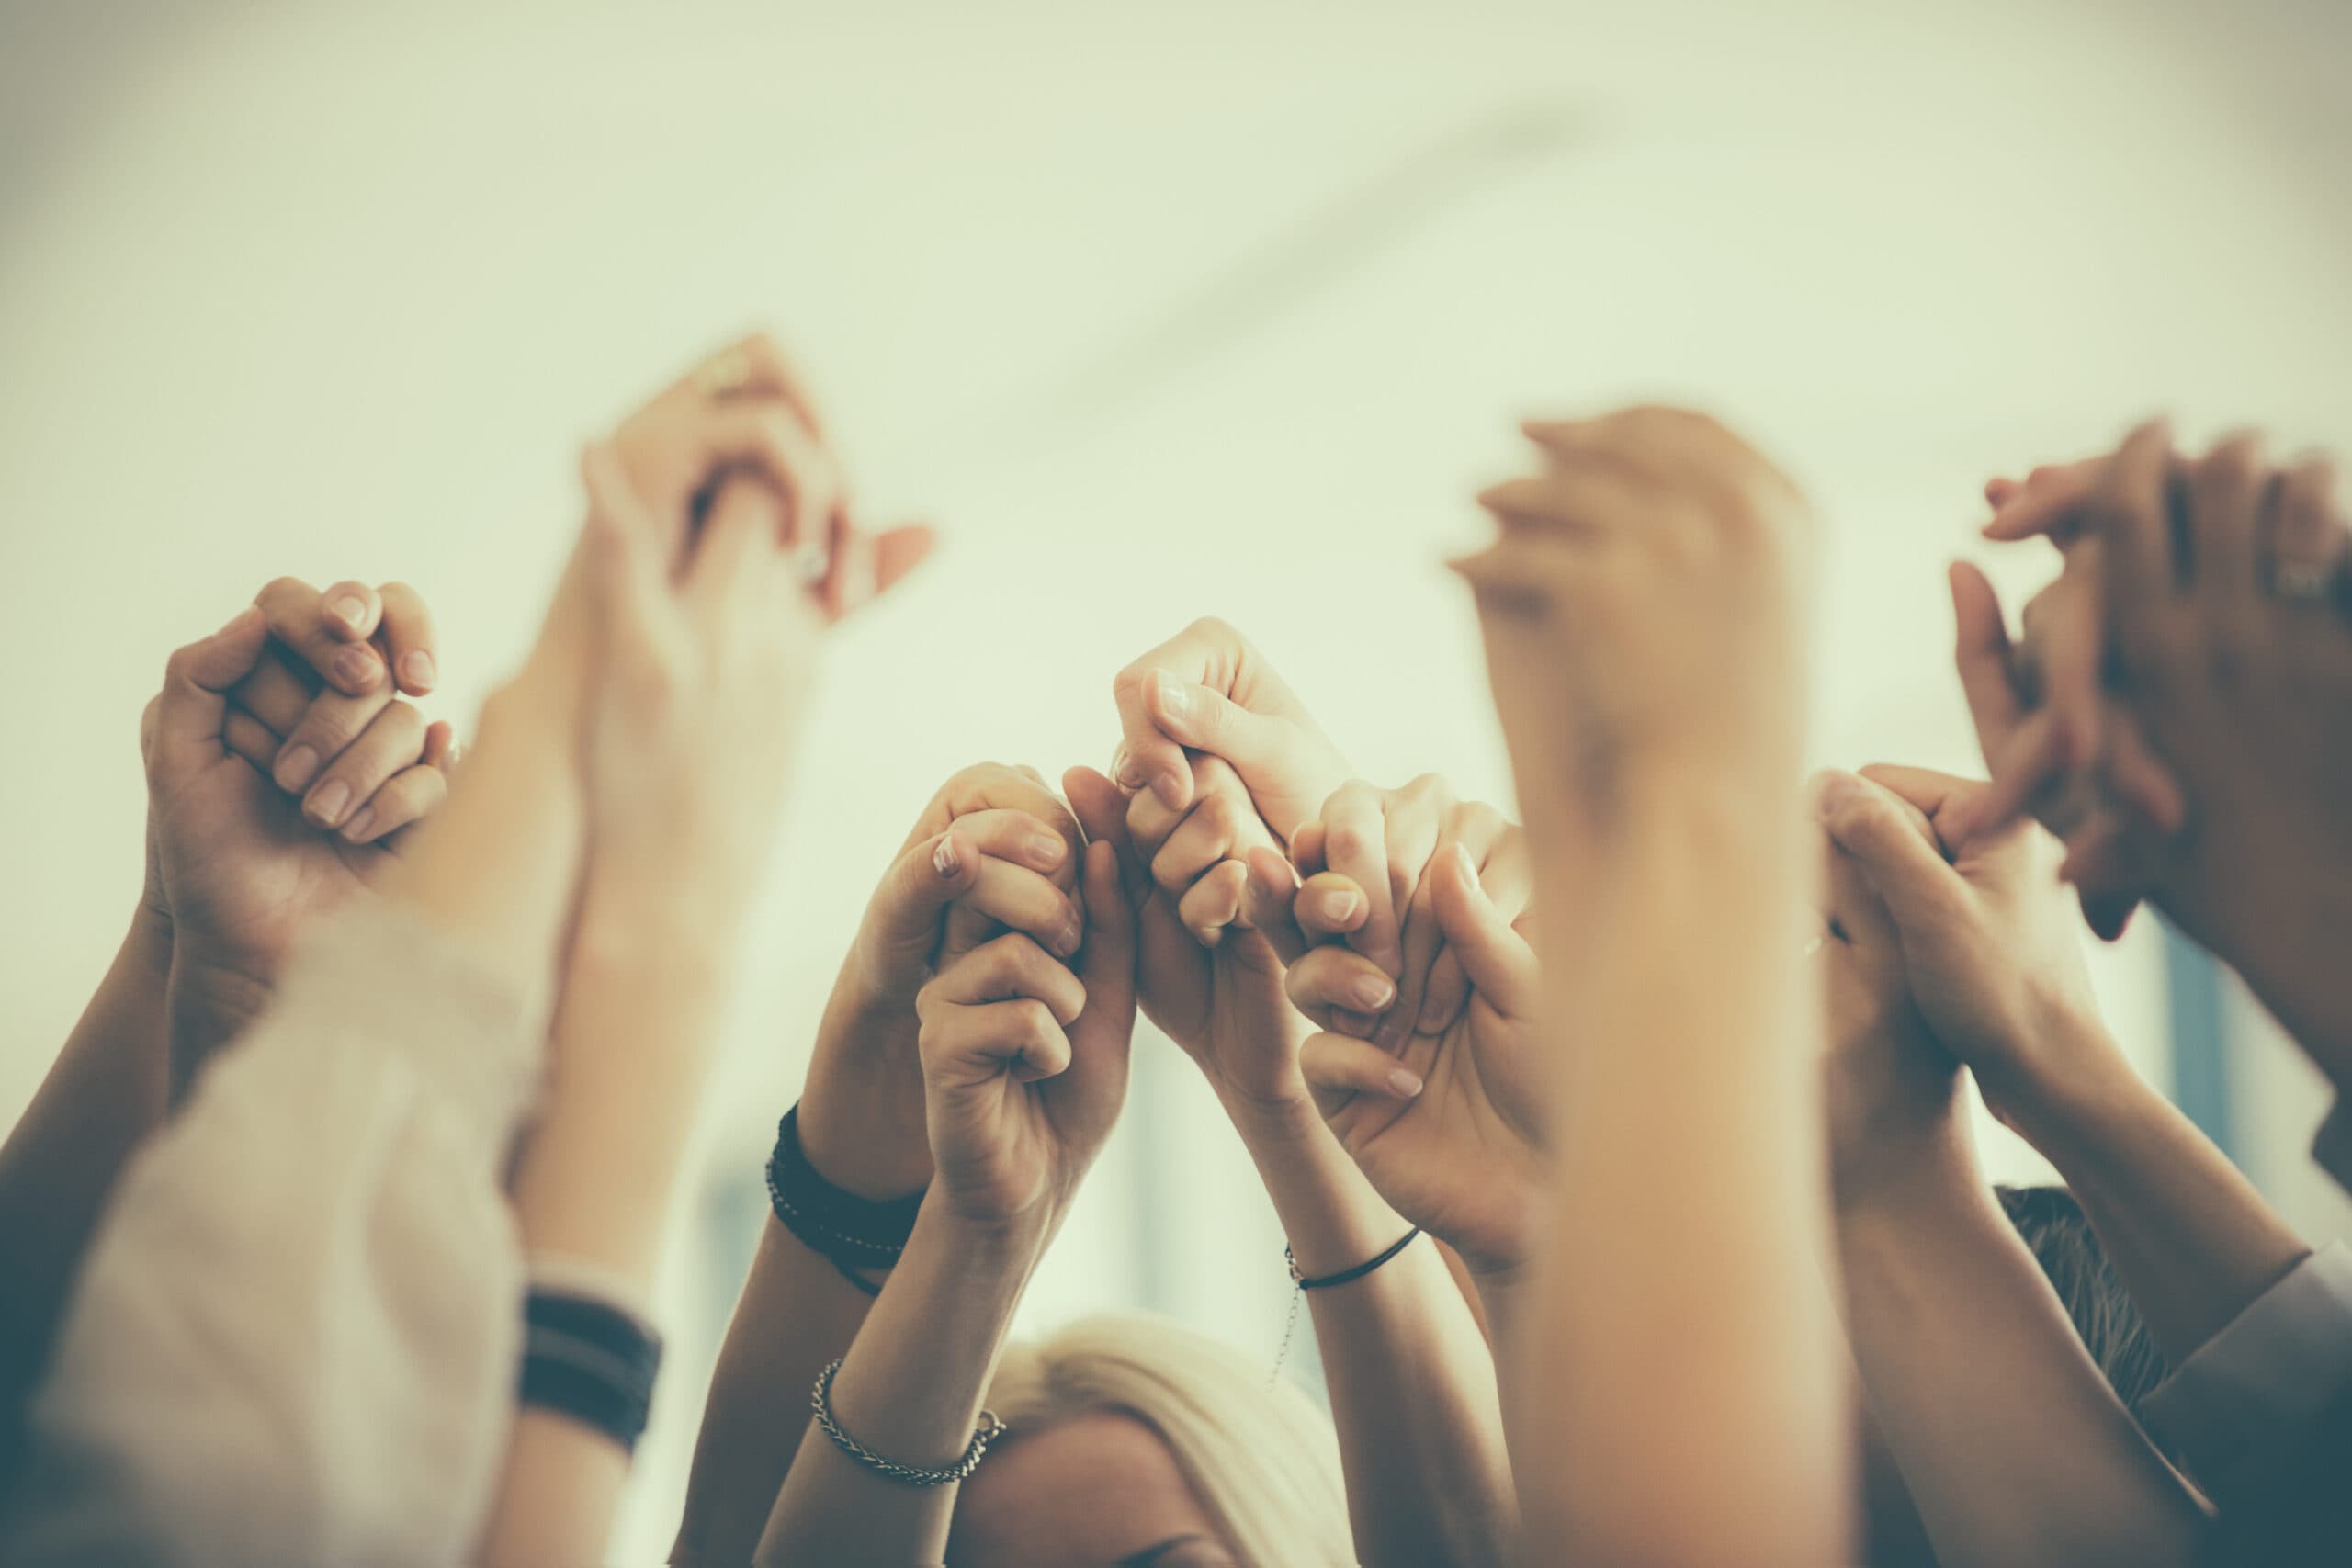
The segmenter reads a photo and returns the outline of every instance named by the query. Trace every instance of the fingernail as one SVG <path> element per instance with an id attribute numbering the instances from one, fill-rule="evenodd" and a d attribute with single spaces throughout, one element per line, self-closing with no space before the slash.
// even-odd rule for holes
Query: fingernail
<path id="1" fill-rule="evenodd" d="M 356 634 L 365 626 L 366 606 L 362 601 L 354 596 L 345 595 L 335 600 L 330 608 L 334 616 Z"/>
<path id="2" fill-rule="evenodd" d="M 1126 750 L 1123 747 L 1115 752 L 1112 762 L 1111 774 L 1113 781 L 1125 790 L 1132 792 L 1142 787 L 1144 781 Z"/>
<path id="3" fill-rule="evenodd" d="M 352 648 L 338 655 L 333 662 L 333 673 L 339 685 L 372 687 L 378 677 L 378 661 L 374 653 L 367 648 Z"/>
<path id="4" fill-rule="evenodd" d="M 1364 976 L 1357 979 L 1351 987 L 1351 995 L 1354 1002 L 1362 1009 L 1374 1010 L 1385 1009 L 1394 997 L 1394 986 L 1384 977 Z"/>
<path id="5" fill-rule="evenodd" d="M 1158 677 L 1159 694 L 1162 709 L 1167 716 L 1179 722 L 1189 720 L 1193 710 L 1193 696 L 1184 683 L 1163 672 Z"/>
<path id="6" fill-rule="evenodd" d="M 1391 1070 L 1388 1076 L 1388 1082 L 1399 1095 L 1408 1098 L 1415 1097 L 1421 1093 L 1424 1086 L 1420 1077 L 1406 1068 L 1400 1066 Z"/>
<path id="7" fill-rule="evenodd" d="M 1042 834 L 1031 838 L 1024 845 L 1023 852 L 1039 869 L 1050 869 L 1060 863 L 1065 852 L 1065 841 L 1057 835 Z"/>
<path id="8" fill-rule="evenodd" d="M 310 807 L 312 815 L 322 825 L 332 828 L 340 823 L 351 802 L 350 785 L 340 780 L 330 783 L 321 790 Z"/>
<path id="9" fill-rule="evenodd" d="M 436 679 L 435 666 L 431 655 L 420 649 L 412 651 L 403 657 L 401 663 L 402 679 L 411 690 L 420 692 L 430 690 Z"/>
<path id="10" fill-rule="evenodd" d="M 1834 773 L 1825 780 L 1818 796 L 1817 814 L 1826 819 L 1849 801 L 1856 794 L 1856 783 L 1850 776 L 1843 773 Z"/>
<path id="11" fill-rule="evenodd" d="M 1075 954 L 1080 946 L 1082 932 L 1081 923 L 1073 915 L 1057 931 L 1050 944 L 1051 950 L 1059 957 L 1068 958 Z"/>
<path id="12" fill-rule="evenodd" d="M 935 873 L 943 878 L 954 878 L 961 870 L 961 861 L 956 840 L 951 835 L 943 838 L 935 849 L 933 861 Z"/>
<path id="13" fill-rule="evenodd" d="M 355 843 L 364 842 L 374 821 L 372 807 L 363 807 L 342 828 L 342 835 L 347 841 Z"/>
<path id="14" fill-rule="evenodd" d="M 1171 810 L 1180 810 L 1183 807 L 1182 784 L 1178 774 L 1170 772 L 1159 774 L 1152 782 L 1154 792 L 1163 805 Z"/>
<path id="15" fill-rule="evenodd" d="M 1319 901 L 1319 909 L 1325 919 L 1335 924 L 1345 921 L 1351 918 L 1357 909 L 1359 895 L 1350 892 L 1334 891 L 1324 894 Z"/>
<path id="16" fill-rule="evenodd" d="M 277 760 L 272 777 L 281 789 L 290 792 L 300 791 L 307 786 L 318 770 L 320 761 L 317 752 L 311 746 L 296 746 L 282 753 Z"/>

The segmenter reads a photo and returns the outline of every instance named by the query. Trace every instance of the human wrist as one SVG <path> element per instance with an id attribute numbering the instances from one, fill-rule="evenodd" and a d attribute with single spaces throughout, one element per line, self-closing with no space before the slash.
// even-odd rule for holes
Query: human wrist
<path id="1" fill-rule="evenodd" d="M 818 1176 L 830 1185 L 867 1201 L 891 1201 L 922 1190 L 932 1180 L 933 1160 L 926 1136 L 919 1070 L 910 1060 L 905 1066 L 906 1084 L 893 1081 L 890 1067 L 874 1059 L 884 1053 L 830 1050 L 822 1032 L 800 1099 L 797 1122 L 803 1156 Z M 905 1054 L 911 1059 L 915 1047 L 911 1039 L 905 1043 Z"/>
<path id="2" fill-rule="evenodd" d="M 1374 1188 L 1310 1103 L 1300 1112 L 1262 1106 L 1235 1122 L 1275 1211 L 1297 1270 L 1310 1279 L 1330 1275 L 1356 1267 L 1395 1243 L 1409 1225 Z"/>
<path id="3" fill-rule="evenodd" d="M 837 975 L 820 1020 L 800 1098 L 797 1120 L 803 1152 L 820 1178 L 863 1200 L 883 1202 L 905 1197 L 926 1187 L 933 1175 L 919 1051 L 920 1023 L 913 1002 L 918 982 L 903 975 L 895 982 L 872 976 L 862 933 Z"/>
<path id="4" fill-rule="evenodd" d="M 164 992 L 168 1044 L 170 1101 L 177 1104 L 210 1055 L 248 1030 L 266 1010 L 275 994 L 274 976 L 241 955 L 209 956 L 181 942 L 174 951 Z"/>
<path id="5" fill-rule="evenodd" d="M 2135 1071 L 2102 1024 L 2094 1019 L 2070 1021 L 2043 1037 L 2033 1051 L 2018 1053 L 2011 1063 L 1996 1072 L 1976 1071 L 1979 1085 L 1998 1119 L 2053 1164 L 2076 1157 L 2098 1134 L 2098 1126 L 2120 1108 L 2135 1108 L 2156 1091 Z"/>
<path id="6" fill-rule="evenodd" d="M 956 1270 L 989 1280 L 1018 1278 L 1024 1282 L 1057 1232 L 1063 1205 L 1058 1195 L 1050 1194 L 1013 1213 L 983 1213 L 958 1204 L 935 1186 L 923 1199 L 907 1250 L 935 1248 L 953 1260 Z"/>
<path id="7" fill-rule="evenodd" d="M 119 952 L 128 972 L 135 976 L 143 983 L 152 982 L 159 994 L 167 984 L 175 953 L 176 933 L 165 906 L 144 897 L 135 905 Z"/>
<path id="8" fill-rule="evenodd" d="M 1222 1109 L 1255 1160 L 1303 1158 L 1331 1135 L 1302 1079 L 1298 1080 L 1295 1093 L 1254 1094 L 1211 1074 L 1211 1087 Z"/>

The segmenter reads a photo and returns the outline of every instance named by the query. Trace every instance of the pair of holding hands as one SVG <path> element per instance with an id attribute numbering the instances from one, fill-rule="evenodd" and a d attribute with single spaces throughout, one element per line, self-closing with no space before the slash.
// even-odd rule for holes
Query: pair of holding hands
<path id="1" fill-rule="evenodd" d="M 2352 866 L 2352 845 L 2339 807 L 2352 783 L 2352 742 L 2312 714 L 2352 703 L 2352 579 L 2333 464 L 2319 457 L 2276 463 L 2256 435 L 2229 436 L 2198 457 L 2180 452 L 2164 421 L 2137 428 L 2114 453 L 1989 483 L 1992 539 L 2051 538 L 2064 553 L 2064 570 L 2026 611 L 2024 645 L 2012 648 L 1992 588 L 1973 567 L 1953 570 L 1961 672 L 1996 786 L 1969 828 L 1989 829 L 2030 809 L 2069 842 L 2067 867 L 2096 928 L 2112 936 L 2139 900 L 2151 897 L 2188 933 L 2238 964 L 2295 942 L 2292 923 L 2319 917 Z"/>
<path id="2" fill-rule="evenodd" d="M 593 808 L 592 839 L 609 864 L 647 890 L 673 886 L 723 911 L 748 893 L 743 874 L 767 833 L 820 629 L 903 577 L 929 548 L 927 529 L 859 533 L 804 394 L 773 343 L 754 336 L 650 400 L 582 459 L 590 514 L 525 671 L 491 700 L 484 722 L 557 759 L 554 811 L 574 799 Z M 439 650 L 424 601 L 407 585 L 340 582 L 322 592 L 281 577 L 220 631 L 175 653 L 141 727 L 150 797 L 145 908 L 172 939 L 175 1010 L 237 1015 L 174 1032 L 175 1086 L 262 1004 L 295 941 L 353 900 L 378 897 L 391 867 L 447 795 L 456 750 L 449 723 L 428 720 L 414 703 L 439 684 Z M 810 581 L 810 544 L 820 546 L 827 570 Z"/>
<path id="3" fill-rule="evenodd" d="M 1523 1043 L 1509 1027 L 1525 1010 L 1532 954 L 1510 921 L 1524 909 L 1528 882 L 1515 831 L 1488 807 L 1457 802 L 1435 779 L 1385 792 L 1346 780 L 1340 754 L 1249 644 L 1223 623 L 1200 622 L 1121 674 L 1116 686 L 1129 734 L 1113 771 L 1150 750 L 1133 726 L 1148 725 L 1182 762 L 1182 788 L 1159 776 L 1132 790 L 1087 767 L 1064 774 L 1067 805 L 1035 772 L 989 763 L 961 772 L 931 801 L 869 905 L 821 1024 L 799 1115 L 805 1152 L 830 1181 L 871 1199 L 901 1196 L 932 1181 L 969 1217 L 995 1222 L 1059 1212 L 1115 1122 L 1125 1093 L 1126 1052 L 1138 1006 L 1195 1061 L 1232 1116 L 1263 1125 L 1329 1122 L 1393 1205 L 1477 1258 L 1514 1258 L 1525 1249 L 1525 1195 L 1471 1176 L 1443 1147 L 1465 1128 L 1524 1126 L 1530 1115 Z M 1173 738 L 1156 728 L 1162 712 L 1216 715 L 1221 732 L 1172 721 Z M 1242 768 L 1200 742 L 1244 733 Z M 1267 712 L 1247 709 L 1228 683 L 1246 670 Z M 1286 835 L 1259 809 L 1256 788 L 1276 801 Z M 1190 709 L 1161 705 L 1179 682 Z"/>

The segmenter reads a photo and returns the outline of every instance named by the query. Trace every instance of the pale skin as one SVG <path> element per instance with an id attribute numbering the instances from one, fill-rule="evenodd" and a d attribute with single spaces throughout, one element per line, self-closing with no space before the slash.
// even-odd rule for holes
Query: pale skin
<path id="1" fill-rule="evenodd" d="M 2014 1060 L 2032 1053 L 2113 1052 L 2098 1029 L 2052 853 L 2024 825 L 1956 851 L 1939 841 L 1935 825 L 1978 786 L 1916 770 L 1870 769 L 1861 776 L 1829 774 L 1821 782 L 1823 945 L 1815 958 L 1826 1004 L 1826 1099 L 1848 1335 L 1880 1437 L 1894 1458 L 1939 1562 L 1949 1568 L 1983 1564 L 2188 1562 L 2203 1527 L 2200 1513 L 2110 1390 L 2041 1269 L 1984 1184 L 1966 1124 L 1960 1081 L 1962 1060 L 1984 1063 L 2011 1115 L 2027 1092 Z"/>
<path id="2" fill-rule="evenodd" d="M 1410 1227 L 1365 1179 L 1317 1115 L 1297 1057 L 1306 1023 L 1286 1002 L 1282 952 L 1245 914 L 1250 858 L 1279 855 L 1238 775 L 1219 758 L 1194 754 L 1182 813 L 1148 789 L 1124 800 L 1111 780 L 1080 768 L 1064 784 L 1090 836 L 1116 844 L 1139 908 L 1141 1002 L 1151 1018 L 1202 1069 L 1252 1156 L 1303 1274 L 1312 1278 L 1347 1270 L 1384 1252 Z M 1366 1564 L 1506 1562 L 1516 1533 L 1491 1364 L 1480 1330 L 1439 1252 L 1417 1243 L 1359 1280 L 1307 1294 L 1330 1393 L 1357 1550 Z M 1396 999 L 1396 985 L 1374 972 L 1385 1005 Z"/>
<path id="3" fill-rule="evenodd" d="M 1372 1186 L 1404 1216 L 1441 1242 L 1458 1265 L 1502 1359 L 1514 1354 L 1509 1339 L 1523 1325 L 1513 1317 L 1535 1238 L 1544 1176 L 1537 964 L 1525 933 L 1528 870 L 1521 834 L 1486 805 L 1457 802 L 1438 780 L 1382 793 L 1385 862 L 1410 889 L 1403 938 L 1408 976 L 1425 972 L 1433 943 L 1454 958 L 1467 993 L 1436 1010 L 1424 1003 L 1391 1045 L 1391 1021 L 1414 1016 L 1414 998 L 1401 994 L 1384 1014 L 1370 1002 L 1386 976 L 1371 958 L 1345 942 L 1369 902 L 1354 881 L 1307 858 L 1306 880 L 1294 889 L 1285 867 L 1261 854 L 1251 857 L 1251 919 L 1295 953 L 1286 979 L 1291 1000 L 1320 1028 L 1302 1043 L 1301 1067 L 1326 1123 Z M 1502 1389 L 1501 1414 L 1515 1425 L 1524 1416 L 1515 1388 Z M 1329 840 L 1320 820 L 1300 835 L 1312 845 Z"/>
<path id="4" fill-rule="evenodd" d="M 1546 1561 L 1820 1564 L 1848 1556 L 1849 1434 L 1833 1308 L 1816 1271 L 1830 1241 L 1815 1055 L 1815 1005 L 1793 963 L 1807 872 L 1793 835 L 1756 829 L 1796 818 L 1806 688 L 1803 625 L 1813 569 L 1811 516 L 1790 483 L 1720 424 L 1680 410 L 1638 409 L 1592 421 L 1529 425 L 1543 469 L 1482 498 L 1501 525 L 1496 544 L 1457 565 L 1474 590 L 1532 852 L 1545 1055 L 1558 1065 L 1548 1100 L 1553 1158 L 1525 1333 L 1503 1337 L 1506 1379 L 1524 1385 L 1540 1418 L 1514 1435 L 1513 1461 L 1532 1551 Z M 1688 984 L 1690 953 L 1707 954 L 1710 984 Z"/>
<path id="5" fill-rule="evenodd" d="M 1148 789 L 1170 812 L 1182 812 L 1193 803 L 1193 777 L 1184 753 L 1189 750 L 1218 756 L 1238 774 L 1263 822 L 1282 843 L 1355 771 L 1262 654 L 1228 623 L 1206 616 L 1121 669 L 1112 685 L 1123 737 L 1114 755 L 1109 776 L 1127 794 Z"/>
<path id="6" fill-rule="evenodd" d="M 449 726 L 427 723 L 382 677 L 392 649 L 430 661 L 431 628 L 411 590 L 341 582 L 323 594 L 291 579 L 277 579 L 222 631 L 176 651 L 140 728 L 150 787 L 145 885 L 119 953 L 34 1100 L 0 1149 L 0 1248 L 12 1261 L 1 1299 L 0 1430 L 11 1431 L 41 1366 L 78 1262 L 123 1162 L 168 1115 L 209 1055 L 242 1032 L 266 1003 L 294 941 L 351 898 L 370 897 L 410 826 L 440 804 L 451 749 Z M 269 773 L 288 738 L 300 736 L 322 756 L 314 782 L 343 786 L 346 809 L 330 817 L 273 786 Z M 338 660 L 357 658 L 373 670 L 357 696 L 335 690 L 329 678 Z M 345 600 L 364 605 L 357 621 L 334 609 Z"/>
<path id="7" fill-rule="evenodd" d="M 923 809 L 866 908 L 820 1024 L 797 1117 L 804 1153 L 822 1179 L 873 1201 L 922 1192 L 933 1175 L 924 1121 L 917 998 L 943 970 L 985 942 L 1017 932 L 1053 953 L 1075 952 L 1084 916 L 1075 894 L 1083 844 L 1068 809 L 1032 770 L 979 763 L 949 778 Z M 805 1396 L 820 1369 L 848 1350 L 872 1301 L 770 1216 L 719 1357 L 695 1450 L 673 1562 L 741 1563 L 752 1554 L 807 1427 Z M 867 1268 L 859 1272 L 878 1286 L 890 1270 Z"/>
<path id="8" fill-rule="evenodd" d="M 575 568 L 578 606 L 598 656 L 594 674 L 573 705 L 587 855 L 552 1032 L 550 1085 L 513 1180 L 516 1216 L 528 1253 L 582 1265 L 650 1297 L 719 1024 L 731 991 L 743 921 L 773 838 L 824 625 L 854 604 L 831 579 L 806 586 L 804 546 L 826 539 L 836 573 L 846 556 L 872 562 L 877 545 L 843 531 L 840 480 L 775 345 L 757 337 L 727 352 L 733 367 L 718 391 L 701 373 L 663 392 L 582 459 L 590 511 Z M 609 1437 L 548 1410 L 520 1411 L 481 1556 L 487 1563 L 591 1561 L 602 1555 L 628 1457 Z M 874 576 L 858 592 L 867 597 L 891 580 Z"/>
<path id="9" fill-rule="evenodd" d="M 843 1428 L 867 1448 L 902 1464 L 935 1469 L 955 1461 L 973 1437 L 989 1378 L 1027 1280 L 1115 1120 L 1125 1094 L 1135 1009 L 1136 926 L 1116 859 L 1107 843 L 1087 846 L 1080 886 L 1088 919 L 1084 946 L 1067 963 L 1025 935 L 1009 932 L 966 953 L 923 989 L 920 1048 L 934 1175 L 890 1287 L 868 1313 L 832 1386 L 832 1407 Z M 800 1442 L 754 1562 L 893 1565 L 942 1560 L 959 1490 L 956 1484 L 910 1489 L 854 1461 L 814 1429 Z"/>

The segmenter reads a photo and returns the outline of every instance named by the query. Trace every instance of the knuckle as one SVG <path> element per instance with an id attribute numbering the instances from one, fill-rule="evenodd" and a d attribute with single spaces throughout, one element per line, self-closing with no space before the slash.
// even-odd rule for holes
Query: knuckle
<path id="1" fill-rule="evenodd" d="M 2249 433 L 2233 435 L 2217 444 L 2203 462 L 2201 477 L 2212 487 L 2221 490 L 2236 490 L 2250 481 L 2262 468 L 2262 443 L 2258 436 Z"/>
<path id="2" fill-rule="evenodd" d="M 1112 684 L 1113 695 L 1123 705 L 1140 699 L 1146 688 L 1152 668 L 1140 660 L 1124 667 L 1114 675 Z"/>

